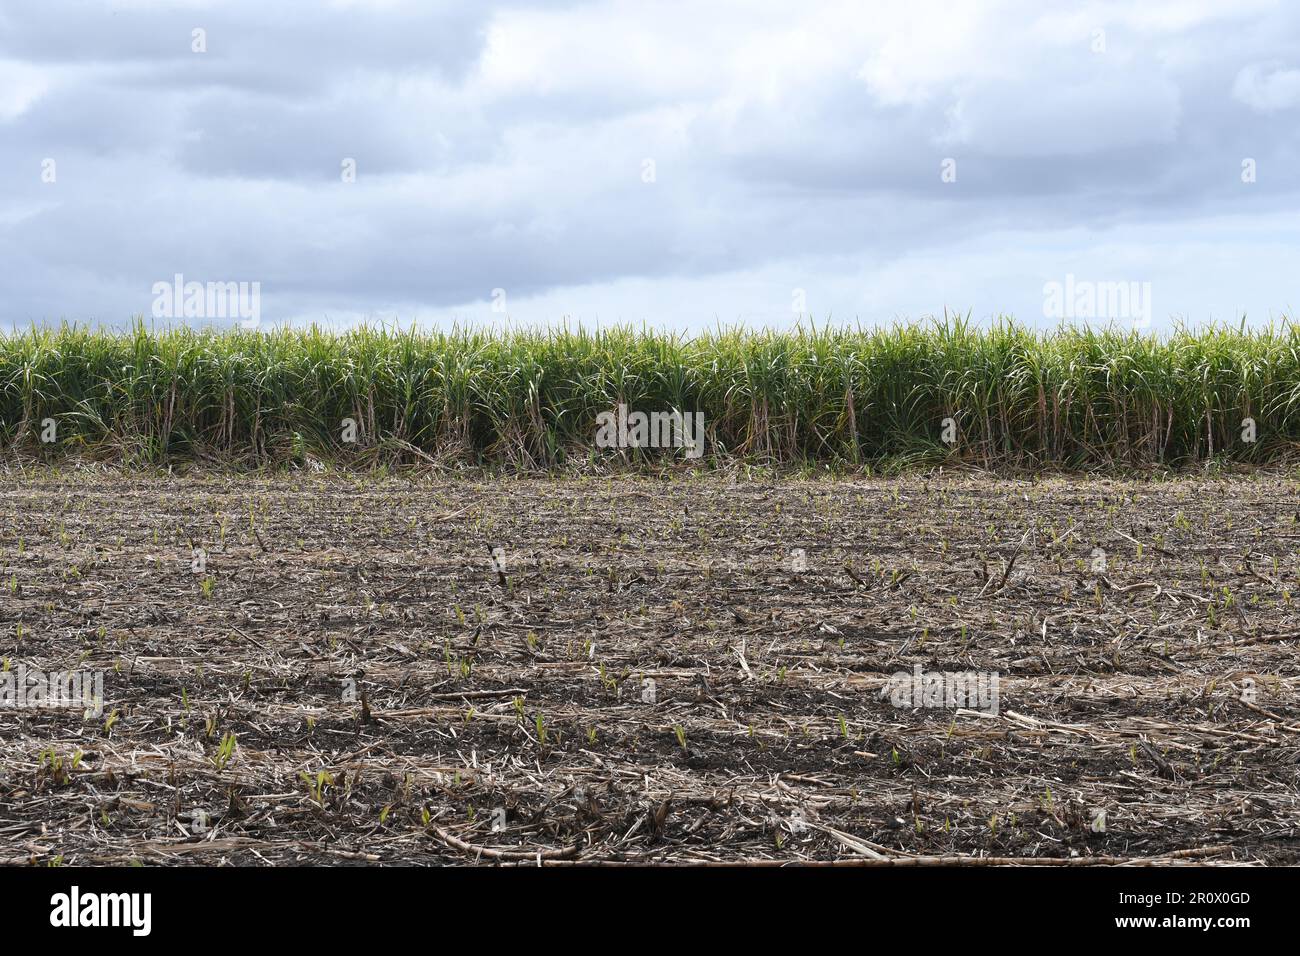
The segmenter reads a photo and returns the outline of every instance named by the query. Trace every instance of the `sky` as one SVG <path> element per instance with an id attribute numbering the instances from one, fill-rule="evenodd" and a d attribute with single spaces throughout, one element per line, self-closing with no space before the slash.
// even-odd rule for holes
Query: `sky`
<path id="1" fill-rule="evenodd" d="M 959 312 L 984 323 L 1005 314 L 1032 326 L 1116 322 L 1163 331 L 1175 323 L 1278 321 L 1300 300 L 1300 3 L 1256 0 L 1148 0 L 1144 3 L 916 0 L 905 3 L 738 0 L 513 3 L 380 0 L 205 2 L 0 0 L 0 323 L 128 322 L 135 316 L 196 324 L 632 325 L 691 331 L 734 325 L 781 328 L 808 321 L 876 325 Z"/>

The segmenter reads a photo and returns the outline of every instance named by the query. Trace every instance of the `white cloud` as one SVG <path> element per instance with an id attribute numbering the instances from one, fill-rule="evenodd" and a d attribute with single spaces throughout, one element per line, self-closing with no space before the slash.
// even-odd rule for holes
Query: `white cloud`
<path id="1" fill-rule="evenodd" d="M 1233 96 L 1252 109 L 1262 113 L 1271 113 L 1300 105 L 1300 69 L 1282 67 L 1275 64 L 1265 65 L 1253 64 L 1240 69 L 1233 84 Z"/>
<path id="2" fill-rule="evenodd" d="M 0 59 L 0 122 L 11 121 L 19 117 L 49 91 L 51 84 L 49 71 L 36 66 L 18 61 Z"/>

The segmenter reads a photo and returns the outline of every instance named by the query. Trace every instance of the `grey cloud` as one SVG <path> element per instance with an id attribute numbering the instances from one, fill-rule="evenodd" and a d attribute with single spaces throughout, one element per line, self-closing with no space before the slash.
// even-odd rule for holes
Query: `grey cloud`
<path id="1" fill-rule="evenodd" d="M 239 0 L 215 5 L 88 4 L 71 0 L 45 0 L 7 11 L 0 22 L 0 55 L 46 64 L 120 63 L 165 65 L 199 60 L 210 73 L 195 73 L 188 82 L 216 82 L 245 85 L 231 65 L 255 78 L 274 73 L 307 75 L 317 79 L 348 67 L 400 72 L 414 66 L 437 69 L 450 76 L 460 75 L 478 59 L 480 37 L 491 8 L 445 0 L 375 6 Z M 192 52 L 193 30 L 205 30 L 206 53 Z"/>
<path id="2" fill-rule="evenodd" d="M 1271 113 L 1300 106 L 1300 69 L 1283 67 L 1277 64 L 1252 64 L 1245 67 L 1238 73 L 1233 86 L 1234 96 L 1252 109 L 1262 113 Z"/>
<path id="3" fill-rule="evenodd" d="M 1300 16 L 1289 10 L 1233 11 L 1184 26 L 1108 25 L 1106 54 L 1090 52 L 1086 24 L 1047 36 L 984 23 L 968 64 L 924 64 L 885 97 L 857 72 L 893 38 L 845 29 L 826 34 L 831 68 L 735 70 L 715 37 L 758 28 L 786 15 L 773 6 L 755 27 L 738 6 L 691 5 L 714 29 L 696 32 L 692 24 L 641 39 L 662 45 L 661 71 L 692 76 L 690 83 L 631 82 L 613 57 L 556 61 L 506 63 L 525 77 L 495 84 L 482 59 L 492 25 L 511 20 L 515 7 L 459 4 L 233 4 L 191 8 L 56 3 L 0 13 L 0 57 L 49 74 L 50 89 L 0 128 L 0 320 L 117 317 L 148 310 L 151 283 L 172 277 L 263 282 L 265 310 L 287 315 L 336 310 L 363 313 L 412 303 L 435 309 L 484 299 L 498 286 L 517 300 L 563 288 L 615 283 L 632 277 L 684 281 L 745 272 L 785 289 L 792 260 L 850 271 L 950 250 L 973 261 L 986 235 L 1006 229 L 1041 235 L 1047 248 L 1067 233 L 1098 235 L 1185 221 L 1263 216 L 1300 205 L 1300 127 L 1290 121 L 1300 61 Z M 544 28 L 577 33 L 599 5 L 538 4 Z M 208 54 L 188 52 L 192 27 L 207 28 Z M 58 183 L 39 181 L 43 157 L 58 159 Z M 1239 169 L 1247 156 L 1258 163 L 1258 182 L 1243 185 Z M 340 181 L 342 158 L 357 159 L 359 182 Z M 940 162 L 956 159 L 957 183 L 941 182 Z M 640 179 L 645 157 L 657 164 L 654 183 Z M 717 75 L 687 66 L 717 61 Z M 1009 7 L 1030 21 L 1037 6 Z"/>

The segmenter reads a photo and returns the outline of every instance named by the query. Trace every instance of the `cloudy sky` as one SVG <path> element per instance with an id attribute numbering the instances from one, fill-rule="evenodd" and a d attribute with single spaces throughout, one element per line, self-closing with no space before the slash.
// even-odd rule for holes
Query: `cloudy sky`
<path id="1" fill-rule="evenodd" d="M 726 1 L 515 3 L 378 0 L 205 2 L 0 0 L 0 322 L 123 321 L 155 310 L 159 281 L 259 282 L 262 321 L 473 323 L 634 323 L 691 330 L 734 323 L 786 327 L 802 316 L 868 324 L 956 311 L 1056 325 L 1051 283 L 1083 319 L 1089 306 L 1076 290 L 1126 289 L 1129 302 L 1097 294 L 1097 317 L 1120 302 L 1118 319 L 1268 321 L 1300 304 L 1300 4 L 1257 0 L 1147 0 L 1143 3 Z"/>

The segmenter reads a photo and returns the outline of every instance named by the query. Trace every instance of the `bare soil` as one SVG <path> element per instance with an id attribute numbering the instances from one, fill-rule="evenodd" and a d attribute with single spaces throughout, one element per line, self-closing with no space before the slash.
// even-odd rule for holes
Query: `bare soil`
<path id="1" fill-rule="evenodd" d="M 875 865 L 923 865 L 943 861 L 1294 863 L 1300 859 L 1300 668 L 1300 492 L 1282 473 L 1157 481 L 1059 477 L 1029 482 L 981 475 L 806 481 L 713 477 L 488 480 L 421 476 L 174 476 L 35 470 L 0 475 L 0 651 L 8 668 L 104 671 L 104 711 L 0 709 L 0 862 L 46 864 L 509 863 L 851 861 Z M 996 674 L 998 709 L 891 701 L 891 675 Z"/>

